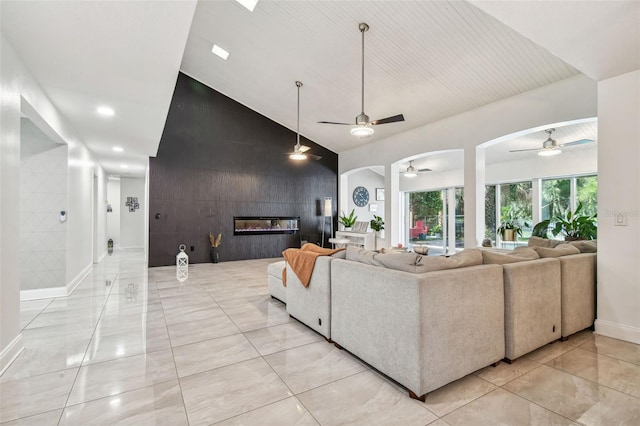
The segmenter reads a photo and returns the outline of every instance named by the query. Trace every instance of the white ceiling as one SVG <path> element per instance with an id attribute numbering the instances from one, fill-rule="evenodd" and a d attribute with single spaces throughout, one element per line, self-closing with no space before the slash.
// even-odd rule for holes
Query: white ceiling
<path id="1" fill-rule="evenodd" d="M 579 1 L 502 1 L 498 2 L 434 1 L 260 1 L 252 13 L 232 0 L 195 1 L 74 1 L 32 2 L 4 0 L 0 1 L 2 30 L 49 97 L 110 173 L 120 174 L 119 163 L 126 161 L 133 165 L 131 173 L 143 172 L 147 157 L 156 153 L 179 69 L 247 106 L 294 130 L 296 123 L 296 80 L 302 80 L 300 133 L 337 153 L 583 72 L 596 80 L 640 68 L 640 4 L 637 0 L 605 2 Z M 352 138 L 348 127 L 316 124 L 320 120 L 352 122 L 360 111 L 360 35 L 357 23 L 364 21 L 372 28 L 366 33 L 365 111 L 373 120 L 404 112 L 406 122 L 377 126 L 373 139 Z M 109 121 L 94 115 L 96 105 L 110 104 L 117 112 Z M 230 51 L 230 58 L 225 62 L 210 53 L 213 42 Z M 124 146 L 125 152 L 117 155 L 110 150 L 113 145 Z M 545 138 L 533 135 L 532 145 Z"/>

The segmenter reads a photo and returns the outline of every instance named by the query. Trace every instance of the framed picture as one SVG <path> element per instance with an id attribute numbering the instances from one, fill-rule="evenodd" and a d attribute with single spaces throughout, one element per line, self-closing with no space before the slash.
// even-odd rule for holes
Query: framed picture
<path id="1" fill-rule="evenodd" d="M 375 189 L 376 195 L 376 201 L 384 201 L 385 199 L 385 189 L 383 188 L 377 188 Z"/>

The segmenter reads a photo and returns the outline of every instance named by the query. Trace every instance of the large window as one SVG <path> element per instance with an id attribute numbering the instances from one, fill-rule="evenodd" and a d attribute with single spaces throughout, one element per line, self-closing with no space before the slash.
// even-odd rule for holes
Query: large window
<path id="1" fill-rule="evenodd" d="M 597 205 L 598 185 L 597 176 L 585 176 L 576 178 L 576 193 L 577 201 L 583 204 L 583 213 L 590 215 L 597 213 Z"/>
<path id="2" fill-rule="evenodd" d="M 579 202 L 583 204 L 583 214 L 595 214 L 597 210 L 597 175 L 556 178 L 486 186 L 485 193 L 485 236 L 495 243 L 499 243 L 499 236 L 496 236 L 496 228 L 503 221 L 510 217 L 519 219 L 522 225 L 526 224 L 531 226 L 523 226 L 523 234 L 513 246 L 524 244 L 530 237 L 533 225 L 540 221 L 551 218 L 557 215 L 563 216 L 569 211 L 574 211 Z M 534 182 L 539 186 L 540 201 L 538 205 L 532 205 Z M 553 234 L 549 233 L 549 238 L 554 238 Z"/>
<path id="3" fill-rule="evenodd" d="M 457 248 L 464 248 L 464 215 L 463 188 L 451 188 L 442 190 L 407 193 L 406 199 L 407 213 L 407 242 L 409 246 L 416 244 L 425 244 L 429 246 L 429 255 L 440 255 L 452 252 Z"/>
<path id="4" fill-rule="evenodd" d="M 557 215 L 564 216 L 571 208 L 571 180 L 567 178 L 568 179 L 552 179 L 542 180 L 541 203 L 541 220 L 549 219 Z"/>

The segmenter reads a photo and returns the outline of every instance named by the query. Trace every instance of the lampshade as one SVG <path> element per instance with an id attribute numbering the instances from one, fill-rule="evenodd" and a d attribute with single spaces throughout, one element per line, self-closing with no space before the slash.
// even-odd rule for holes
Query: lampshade
<path id="1" fill-rule="evenodd" d="M 330 197 L 325 197 L 324 202 L 324 216 L 327 217 L 331 217 L 332 215 L 332 198 Z"/>
<path id="2" fill-rule="evenodd" d="M 351 134 L 355 136 L 368 136 L 373 134 L 374 132 L 373 128 L 369 126 L 365 125 L 360 125 L 351 129 Z"/>
<path id="3" fill-rule="evenodd" d="M 541 156 L 553 156 L 561 154 L 563 152 L 558 148 L 554 148 L 556 149 L 545 149 L 538 152 L 538 155 Z"/>

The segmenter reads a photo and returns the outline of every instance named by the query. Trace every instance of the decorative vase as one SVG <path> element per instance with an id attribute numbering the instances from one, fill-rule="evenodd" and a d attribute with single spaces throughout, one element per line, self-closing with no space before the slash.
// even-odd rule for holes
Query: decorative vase
<path id="1" fill-rule="evenodd" d="M 218 263 L 219 261 L 219 252 L 218 254 L 217 248 L 212 246 L 210 250 L 210 254 L 211 262 L 214 263 Z"/>

